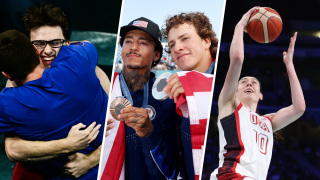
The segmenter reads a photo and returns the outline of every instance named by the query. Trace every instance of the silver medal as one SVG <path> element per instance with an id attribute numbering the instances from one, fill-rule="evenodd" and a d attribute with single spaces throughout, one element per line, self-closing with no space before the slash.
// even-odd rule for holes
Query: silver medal
<path id="1" fill-rule="evenodd" d="M 168 98 L 168 95 L 164 92 L 163 91 L 164 87 L 168 84 L 166 80 L 173 74 L 169 72 L 166 72 L 162 74 L 158 77 L 153 85 L 152 90 L 152 94 L 155 99 L 160 100 L 164 100 Z"/>

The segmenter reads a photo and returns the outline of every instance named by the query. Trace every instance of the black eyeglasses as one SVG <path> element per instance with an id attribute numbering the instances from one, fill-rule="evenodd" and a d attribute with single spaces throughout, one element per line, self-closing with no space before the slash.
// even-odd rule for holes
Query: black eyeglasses
<path id="1" fill-rule="evenodd" d="M 66 40 L 62 39 L 53 39 L 55 40 L 48 41 L 38 40 L 32 41 L 32 45 L 33 44 L 39 49 L 45 48 L 47 44 L 51 44 L 49 45 L 53 48 L 59 48 L 64 44 Z"/>

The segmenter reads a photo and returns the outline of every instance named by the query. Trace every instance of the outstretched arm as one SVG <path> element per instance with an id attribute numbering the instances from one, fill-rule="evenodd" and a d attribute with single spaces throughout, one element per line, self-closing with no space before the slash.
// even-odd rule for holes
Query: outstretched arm
<path id="1" fill-rule="evenodd" d="M 290 43 L 290 44 L 287 52 L 283 52 L 283 60 L 286 66 L 287 71 L 290 84 L 292 100 L 292 104 L 288 107 L 282 109 L 275 113 L 269 114 L 265 116 L 267 116 L 271 119 L 273 130 L 274 132 L 281 129 L 296 120 L 300 117 L 301 117 L 304 112 L 306 107 L 304 98 L 302 90 L 297 76 L 294 67 L 292 58 L 293 60 L 294 47 L 297 35 L 297 33 L 296 32 L 292 38 L 291 36 Z"/>
<path id="2" fill-rule="evenodd" d="M 244 52 L 243 33 L 245 30 L 250 16 L 254 11 L 259 10 L 259 7 L 252 7 L 248 12 L 244 14 L 242 18 L 238 23 L 235 28 L 234 35 L 231 43 L 230 52 L 230 64 L 223 87 L 220 94 L 218 102 L 219 112 L 220 114 L 224 107 L 228 104 L 232 105 L 227 107 L 229 107 L 233 106 L 234 105 L 235 95 L 237 88 L 238 82 L 240 75 L 244 58 Z"/>
<path id="3" fill-rule="evenodd" d="M 30 141 L 24 140 L 18 137 L 5 137 L 5 147 L 7 155 L 10 161 L 39 161 L 46 160 L 60 156 L 64 154 L 80 150 L 86 148 L 97 136 L 99 132 L 100 125 L 94 126 L 97 124 L 94 122 L 84 130 L 79 129 L 87 127 L 81 123 L 80 123 L 72 127 L 67 137 L 63 139 L 58 140 L 46 141 Z"/>

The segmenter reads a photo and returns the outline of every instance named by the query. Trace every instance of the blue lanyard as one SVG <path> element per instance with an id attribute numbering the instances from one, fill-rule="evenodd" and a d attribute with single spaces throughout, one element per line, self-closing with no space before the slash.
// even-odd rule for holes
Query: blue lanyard
<path id="1" fill-rule="evenodd" d="M 121 89 L 123 94 L 131 103 L 133 106 L 133 101 L 129 90 L 122 73 L 121 71 L 120 75 L 120 79 L 119 77 Z M 144 88 L 144 92 L 142 108 L 146 108 L 148 104 L 148 97 L 149 93 L 148 95 L 149 85 L 149 79 L 148 82 L 145 84 L 143 90 Z"/>
<path id="2" fill-rule="evenodd" d="M 213 61 L 210 66 L 209 69 L 204 73 L 211 74 L 214 67 L 215 66 L 215 62 Z"/>

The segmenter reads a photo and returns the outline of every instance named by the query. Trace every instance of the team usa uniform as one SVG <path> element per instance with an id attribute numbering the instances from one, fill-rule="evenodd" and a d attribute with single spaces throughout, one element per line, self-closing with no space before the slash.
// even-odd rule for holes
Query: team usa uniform
<path id="1" fill-rule="evenodd" d="M 154 129 L 148 137 L 140 138 L 132 128 L 125 126 L 123 122 L 115 121 L 113 129 L 109 131 L 108 137 L 104 139 L 103 155 L 100 164 L 101 180 L 148 179 L 176 179 L 178 174 L 184 179 L 199 179 L 199 175 L 200 169 L 207 122 L 208 107 L 211 102 L 209 97 L 211 94 L 213 75 L 203 74 L 195 71 L 187 72 L 185 71 L 178 74 L 186 93 L 179 97 L 176 105 L 169 99 L 162 101 L 157 100 L 152 97 L 152 87 L 155 81 L 154 73 L 151 73 L 149 79 L 149 97 L 147 109 L 152 113 L 148 115 L 152 121 Z M 119 80 L 119 75 L 115 73 L 114 77 L 111 100 L 118 96 L 122 96 Z M 142 107 L 143 101 L 143 90 L 138 90 L 135 92 L 130 92 L 135 107 Z M 211 64 L 212 68 L 209 68 L 209 73 L 213 72 L 214 63 Z M 121 158 L 122 151 L 125 151 L 125 158 Z M 205 103 L 203 99 L 207 99 L 209 103 Z M 125 138 L 125 143 L 118 143 L 124 140 Z M 191 117 L 194 122 L 189 122 Z M 205 84 L 202 86 L 195 86 L 200 84 Z M 124 165 L 118 161 L 124 161 Z M 109 114 L 108 119 L 113 117 Z"/>
<path id="2" fill-rule="evenodd" d="M 168 99 L 161 101 L 154 99 L 152 95 L 152 87 L 155 81 L 155 75 L 150 73 L 148 94 L 148 105 L 147 107 L 151 121 L 153 125 L 153 130 L 148 137 L 139 137 L 133 128 L 126 126 L 124 122 L 115 121 L 114 123 L 115 127 L 109 131 L 110 134 L 105 138 L 103 150 L 104 153 L 101 162 L 101 180 L 118 179 L 123 179 L 130 180 L 137 179 L 141 180 L 166 179 L 175 179 L 179 171 L 178 141 L 177 128 L 179 117 L 175 110 L 175 105 L 172 100 Z M 134 92 L 130 92 L 133 102 L 133 107 L 142 107 L 144 96 L 144 90 L 138 90 Z M 119 75 L 115 73 L 115 77 L 111 99 L 115 99 L 115 96 L 120 96 L 122 95 L 119 83 Z M 124 154 L 118 154 L 119 150 L 123 150 L 118 146 L 123 146 L 125 150 Z M 124 161 L 125 162 L 119 163 L 121 156 L 125 156 Z M 118 138 L 123 130 L 124 137 Z M 120 141 L 126 142 L 121 145 L 118 145 Z M 117 134 L 112 140 L 114 132 L 115 132 Z M 112 148 L 109 146 L 113 144 Z"/>
<path id="3" fill-rule="evenodd" d="M 219 155 L 219 166 L 211 175 L 211 180 L 247 179 L 266 179 L 269 166 L 272 154 L 273 140 L 273 134 L 271 120 L 267 117 L 261 116 L 245 107 L 240 103 L 234 113 L 218 121 L 220 150 Z"/>
<path id="4" fill-rule="evenodd" d="M 153 115 L 149 115 L 154 129 L 148 137 L 138 137 L 134 129 L 125 125 L 125 143 L 126 147 L 125 156 L 125 179 L 130 180 L 137 179 L 141 180 L 154 179 L 173 179 L 178 172 L 178 158 L 175 156 L 178 154 L 177 141 L 177 124 L 178 116 L 175 111 L 174 104 L 170 99 L 159 101 L 153 98 L 152 93 L 152 87 L 155 80 L 155 75 L 150 72 L 149 83 L 149 96 L 148 103 L 149 111 Z M 143 97 L 143 90 L 138 90 L 134 92 L 130 92 L 133 100 L 133 107 L 142 107 Z"/>
<path id="5" fill-rule="evenodd" d="M 88 126 L 94 121 L 103 126 L 104 128 L 108 98 L 95 74 L 95 70 L 98 60 L 98 56 L 97 51 L 91 43 L 80 43 L 67 46 L 62 46 L 59 54 L 53 62 L 50 69 L 45 69 L 41 78 L 36 80 L 26 82 L 24 86 L 13 88 L 5 88 L 0 95 L 0 133 L 12 131 L 23 139 L 33 141 L 48 141 L 61 139 L 67 137 L 71 127 L 79 123 L 82 123 Z M 37 168 L 41 168 L 42 173 L 46 179 L 70 179 L 64 178 L 61 171 L 61 167 L 68 161 L 67 155 L 53 159 L 35 163 Z M 100 132 L 95 140 L 86 148 L 78 152 L 86 154 L 92 152 L 101 145 L 104 134 Z M 96 166 L 77 179 L 97 179 L 98 166 Z M 15 173 L 18 177 L 23 170 L 16 168 Z"/>

